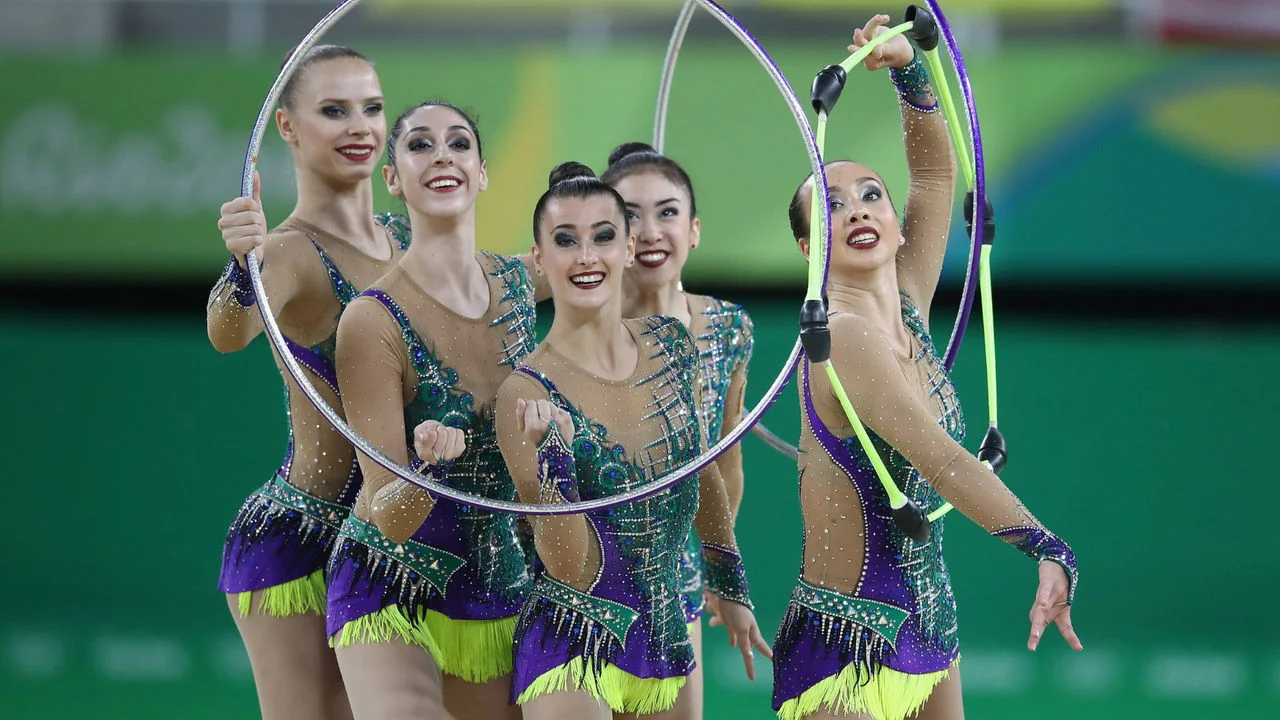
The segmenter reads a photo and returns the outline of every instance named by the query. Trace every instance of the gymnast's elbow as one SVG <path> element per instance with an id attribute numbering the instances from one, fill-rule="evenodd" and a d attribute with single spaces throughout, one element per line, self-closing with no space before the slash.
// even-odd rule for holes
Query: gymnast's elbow
<path id="1" fill-rule="evenodd" d="M 214 349 L 221 353 L 226 354 L 237 352 L 244 349 L 257 334 L 237 322 L 212 315 L 207 320 L 207 336 Z"/>
<path id="2" fill-rule="evenodd" d="M 373 512 L 373 523 L 382 535 L 392 542 L 397 544 L 401 544 L 407 541 L 412 537 L 414 530 L 407 528 L 405 523 L 394 520 L 381 513 Z"/>
<path id="3" fill-rule="evenodd" d="M 376 501 L 371 504 L 370 513 L 373 524 L 383 536 L 392 542 L 400 544 L 410 540 L 414 534 L 425 522 L 431 511 L 432 503 L 426 493 L 421 493 L 424 498 L 415 498 L 408 503 L 392 499 L 381 502 Z"/>

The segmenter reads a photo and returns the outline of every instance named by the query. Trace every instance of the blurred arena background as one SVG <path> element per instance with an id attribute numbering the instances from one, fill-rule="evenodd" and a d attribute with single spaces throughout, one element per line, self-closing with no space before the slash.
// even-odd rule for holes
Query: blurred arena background
<path id="1" fill-rule="evenodd" d="M 1087 650 L 1071 656 L 1055 636 L 1034 656 L 1024 650 L 1035 569 L 958 516 L 950 522 L 948 554 L 959 600 L 969 718 L 1276 718 L 1280 701 L 1277 536 L 1268 519 L 1280 503 L 1274 449 L 1280 393 L 1280 249 L 1274 209 L 1280 196 L 1280 9 L 1278 0 L 942 0 L 972 72 L 1000 231 L 993 257 L 1004 429 L 1013 455 L 1003 477 L 1037 514 L 1076 546 L 1083 578 L 1074 617 Z M 243 148 L 259 105 L 285 54 L 335 0 L 2 0 L 0 7 L 0 345 L 8 500 L 0 541 L 0 718 L 227 718 L 257 715 L 249 666 L 215 583 L 223 534 L 241 500 L 277 465 L 285 442 L 280 390 L 264 339 L 239 355 L 221 356 L 204 340 L 203 303 L 226 258 L 215 225 L 219 204 L 236 194 Z M 574 158 L 599 168 L 618 141 L 650 138 L 660 66 L 679 0 L 367 0 L 326 38 L 359 48 L 378 63 L 390 117 L 418 100 L 440 96 L 477 111 L 489 156 L 490 188 L 478 203 L 484 246 L 511 253 L 527 248 L 529 213 L 554 162 Z M 689 262 L 685 285 L 746 303 L 758 329 L 749 405 L 772 380 L 794 340 L 805 269 L 786 228 L 785 203 L 808 167 L 794 123 L 760 68 L 715 21 L 700 13 L 682 53 L 671 102 L 667 151 L 691 171 L 699 197 L 705 240 Z M 747 489 L 739 532 L 765 634 L 776 628 L 800 561 L 794 465 L 748 436 Z M 830 0 L 737 0 L 724 3 L 759 38 L 802 94 L 819 67 L 843 59 L 849 33 L 876 10 L 899 16 L 906 5 Z M 906 181 L 896 107 L 885 77 L 853 74 L 827 147 L 877 167 L 900 198 Z M 748 684 L 721 630 L 707 631 L 707 718 L 769 718 L 769 676 Z M 955 370 L 975 448 L 987 418 L 977 319 Z M 270 129 L 261 165 L 269 220 L 281 221 L 293 202 L 292 173 L 282 144 Z M 933 334 L 947 335 L 964 274 L 960 213 Z M 793 389 L 766 418 L 770 427 L 793 442 L 798 424 Z"/>

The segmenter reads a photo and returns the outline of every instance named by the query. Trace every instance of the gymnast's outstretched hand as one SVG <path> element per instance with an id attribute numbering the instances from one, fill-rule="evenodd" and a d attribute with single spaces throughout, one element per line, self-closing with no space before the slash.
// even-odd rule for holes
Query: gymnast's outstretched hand
<path id="1" fill-rule="evenodd" d="M 1028 650 L 1036 651 L 1044 631 L 1050 622 L 1056 624 L 1063 637 L 1071 648 L 1077 651 L 1083 650 L 1082 643 L 1073 628 L 1071 620 L 1071 607 L 1068 603 L 1069 581 L 1063 568 L 1055 562 L 1044 561 L 1039 564 L 1039 585 L 1035 601 L 1030 612 L 1031 632 L 1028 643 Z"/>
<path id="2" fill-rule="evenodd" d="M 902 68 L 910 64 L 914 56 L 914 48 L 904 35 L 899 35 L 876 47 L 863 62 L 867 70 L 872 71 L 887 67 Z M 853 43 L 847 47 L 850 53 L 855 52 L 879 34 L 889 31 L 883 26 L 890 21 L 890 16 L 883 14 L 877 14 L 870 19 L 863 28 L 855 29 L 853 36 Z"/>
<path id="3" fill-rule="evenodd" d="M 712 625 L 723 625 L 729 633 L 729 646 L 739 648 L 742 653 L 747 676 L 751 680 L 755 680 L 754 658 L 753 647 L 760 650 L 765 657 L 772 660 L 773 656 L 772 650 L 763 638 L 753 612 L 750 608 L 738 602 L 716 597 L 714 602 Z M 710 601 L 707 608 L 713 607 Z"/>

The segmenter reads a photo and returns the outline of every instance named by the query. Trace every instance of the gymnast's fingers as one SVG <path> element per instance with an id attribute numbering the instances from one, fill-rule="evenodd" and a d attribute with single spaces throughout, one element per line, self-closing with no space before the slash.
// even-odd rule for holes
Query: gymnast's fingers
<path id="1" fill-rule="evenodd" d="M 522 415 L 523 421 L 522 425 L 524 433 L 535 440 L 540 440 L 542 434 L 546 426 L 539 423 L 537 401 L 526 401 L 524 407 Z"/>
<path id="2" fill-rule="evenodd" d="M 1062 612 L 1054 621 L 1067 644 L 1073 649 L 1077 651 L 1082 651 L 1083 647 L 1082 643 L 1074 629 L 1071 621 L 1070 606 L 1066 606 Z"/>
<path id="3" fill-rule="evenodd" d="M 1048 623 L 1048 605 L 1037 599 L 1030 613 L 1030 618 L 1031 628 L 1027 646 L 1029 650 L 1034 652 L 1037 648 L 1042 637 L 1044 630 Z"/>
<path id="4" fill-rule="evenodd" d="M 572 441 L 574 434 L 574 428 L 572 418 L 568 412 L 556 406 L 553 411 L 553 417 L 562 435 L 566 441 Z"/>
<path id="5" fill-rule="evenodd" d="M 869 41 L 875 37 L 881 30 L 881 26 L 889 21 L 888 15 L 878 14 L 870 18 L 862 30 L 865 41 Z"/>
<path id="6" fill-rule="evenodd" d="M 450 460 L 459 458 L 466 450 L 465 431 L 453 427 L 451 435 L 451 442 L 448 451 Z"/>
<path id="7" fill-rule="evenodd" d="M 751 641 L 753 646 L 759 650 L 767 658 L 772 661 L 773 659 L 773 653 L 770 647 L 764 638 L 759 628 L 758 624 L 753 624 L 751 632 Z"/>
<path id="8" fill-rule="evenodd" d="M 439 422 L 435 420 L 428 420 L 419 424 L 414 431 L 415 446 L 420 445 L 427 448 L 431 447 L 434 443 L 435 435 L 441 426 Z"/>

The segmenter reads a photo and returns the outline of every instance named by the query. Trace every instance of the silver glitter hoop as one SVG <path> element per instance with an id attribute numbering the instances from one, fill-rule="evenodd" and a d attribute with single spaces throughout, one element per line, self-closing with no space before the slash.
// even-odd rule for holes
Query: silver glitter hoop
<path id="1" fill-rule="evenodd" d="M 300 364 L 290 351 L 272 313 L 257 262 L 248 262 L 249 275 L 267 336 L 289 373 L 323 417 L 359 451 L 406 482 L 439 496 L 461 503 L 494 511 L 530 515 L 565 515 L 609 508 L 659 493 L 699 472 L 743 437 L 779 397 L 800 359 L 801 347 L 798 339 L 783 367 L 759 404 L 743 417 L 739 424 L 710 448 L 681 468 L 628 491 L 608 497 L 563 504 L 531 504 L 494 499 L 463 492 L 420 475 L 390 459 L 353 430 L 324 400 L 305 374 Z M 827 227 L 829 232 L 828 190 L 826 177 L 814 134 L 801 103 L 774 61 L 748 31 L 724 9 L 710 0 L 695 1 L 736 36 L 765 70 L 778 89 L 797 123 L 828 217 Z M 304 56 L 329 29 L 361 1 L 345 0 L 318 22 L 296 47 L 265 97 L 247 147 L 242 174 L 241 196 L 252 197 L 253 177 L 266 125 L 285 85 Z M 692 15 L 692 5 L 687 3 L 682 15 Z"/>

